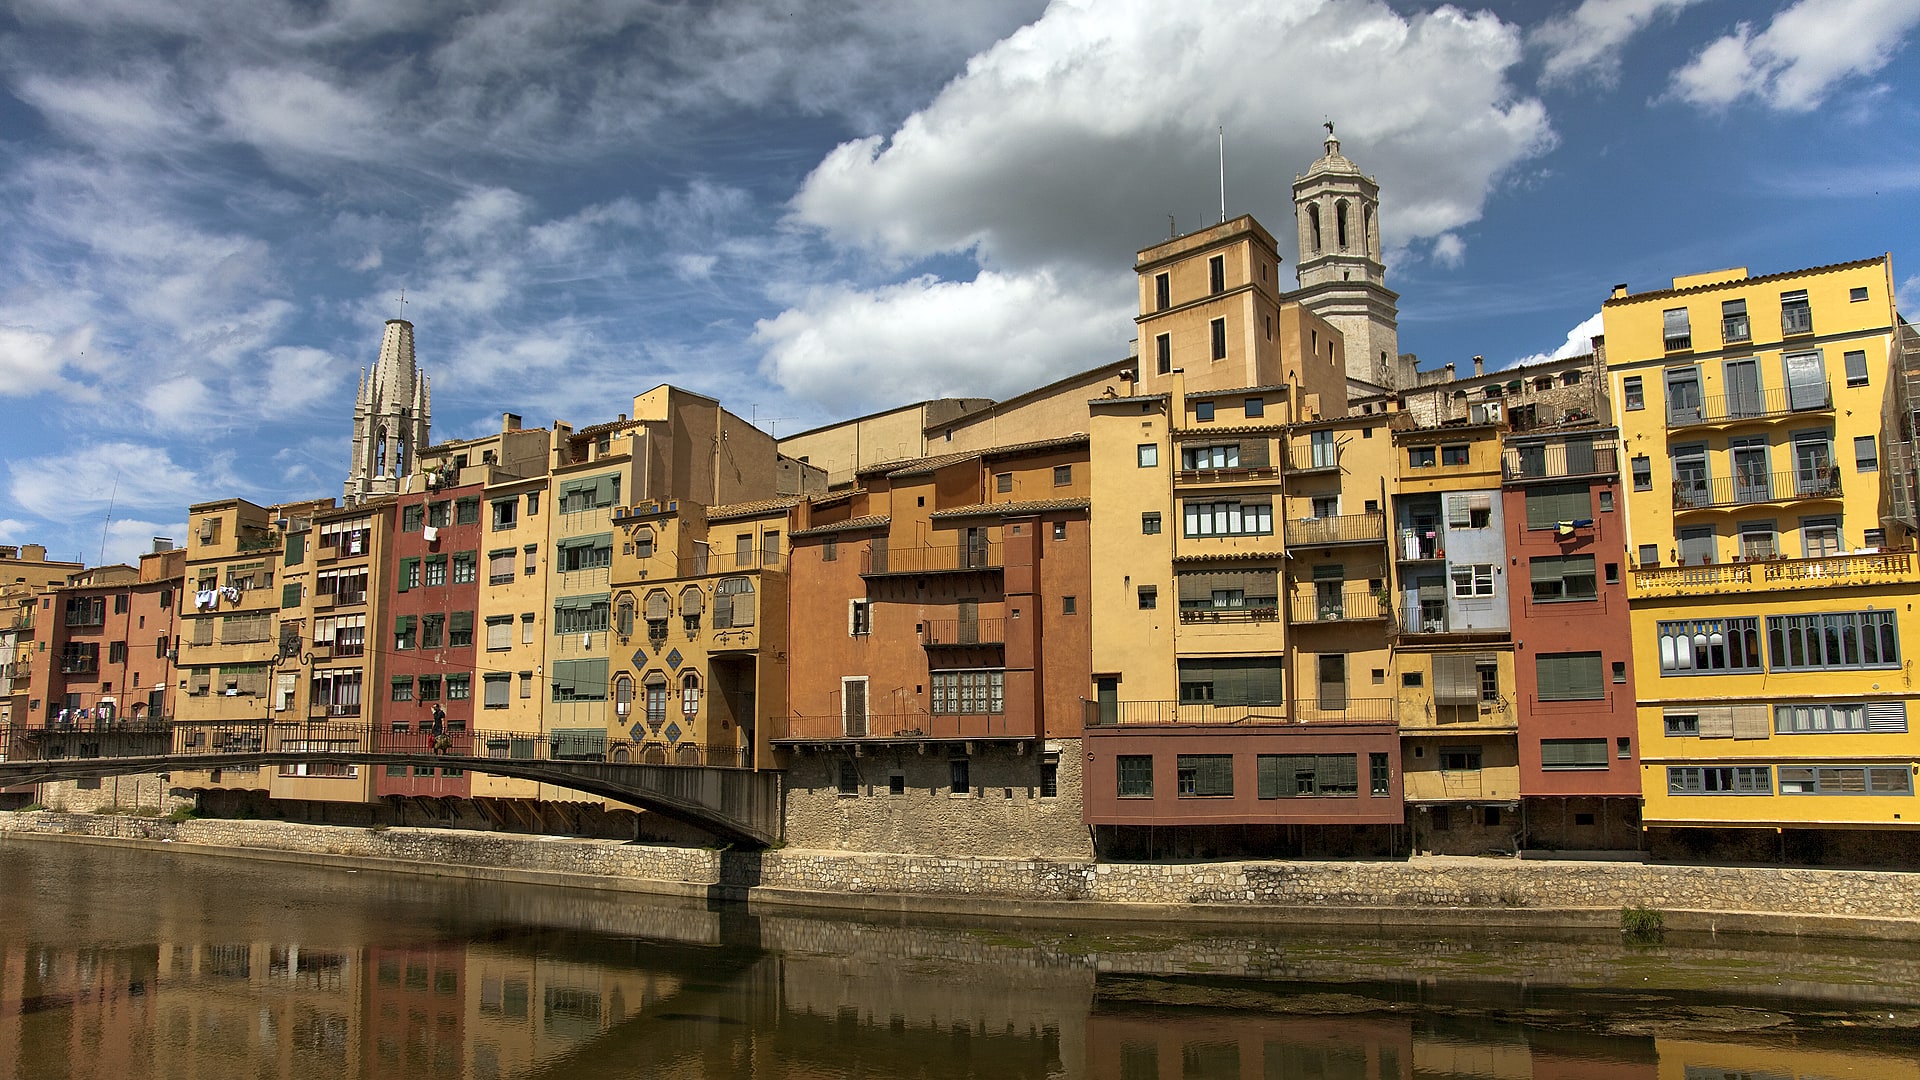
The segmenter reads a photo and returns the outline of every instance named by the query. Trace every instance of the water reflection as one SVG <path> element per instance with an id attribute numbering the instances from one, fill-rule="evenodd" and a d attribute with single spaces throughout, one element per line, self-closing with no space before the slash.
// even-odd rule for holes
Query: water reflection
<path id="1" fill-rule="evenodd" d="M 0 876 L 11 888 L 0 914 L 0 1075 L 55 1077 L 524 1078 L 743 1076 L 800 1080 L 859 1077 L 1415 1080 L 1464 1077 L 1559 1080 L 1889 1077 L 1919 1080 L 1909 1007 L 1920 968 L 1909 950 L 1702 941 L 1648 952 L 1602 938 L 1311 936 L 1197 928 L 1187 931 L 765 915 L 649 896 L 431 879 L 17 840 L 0 844 Z"/>

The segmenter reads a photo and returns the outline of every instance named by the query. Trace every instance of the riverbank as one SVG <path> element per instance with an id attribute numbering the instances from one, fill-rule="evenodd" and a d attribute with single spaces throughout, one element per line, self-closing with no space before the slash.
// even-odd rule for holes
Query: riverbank
<path id="1" fill-rule="evenodd" d="M 1914 875 L 1882 871 L 1437 857 L 1393 861 L 1138 863 L 804 850 L 740 851 L 639 844 L 605 840 L 437 829 L 332 827 L 263 820 L 195 819 L 182 822 L 53 812 L 0 813 L 0 836 L 159 845 L 178 852 L 314 865 L 393 869 L 424 874 L 739 901 L 752 906 L 1058 919 L 1343 925 L 1362 927 L 1429 926 L 1619 928 L 1623 908 L 1655 909 L 1669 930 L 1920 940 L 1920 895 Z"/>

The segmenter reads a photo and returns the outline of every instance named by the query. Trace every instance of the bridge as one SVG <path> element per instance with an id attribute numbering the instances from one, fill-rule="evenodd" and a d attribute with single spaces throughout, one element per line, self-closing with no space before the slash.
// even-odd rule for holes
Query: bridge
<path id="1" fill-rule="evenodd" d="M 296 766 L 309 776 L 348 776 L 359 766 L 459 769 L 550 784 L 620 801 L 691 825 L 727 841 L 753 847 L 777 845 L 783 836 L 781 774 L 730 766 L 646 761 L 646 748 L 518 732 L 448 731 L 442 736 L 328 722 L 161 723 L 118 722 L 93 728 L 15 729 L 0 731 L 0 786 L 137 774 Z"/>

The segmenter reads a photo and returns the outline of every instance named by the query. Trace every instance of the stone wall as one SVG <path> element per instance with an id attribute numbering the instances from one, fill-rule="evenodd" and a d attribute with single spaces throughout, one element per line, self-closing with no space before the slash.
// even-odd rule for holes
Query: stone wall
<path id="1" fill-rule="evenodd" d="M 1638 906 L 1698 915 L 1668 925 L 1920 937 L 1920 878 L 1899 872 L 1437 857 L 1392 861 L 1123 864 L 978 855 L 936 856 L 789 849 L 747 852 L 437 829 L 359 829 L 258 821 L 192 820 L 177 825 L 115 817 L 42 813 L 0 814 L 0 836 L 51 833 L 168 839 L 207 850 L 243 848 L 300 858 L 380 860 L 423 871 L 588 884 L 649 892 L 725 896 L 778 905 L 1087 918 L 1151 918 L 1426 925 L 1571 924 L 1617 927 L 1620 908 Z"/>
<path id="2" fill-rule="evenodd" d="M 147 808 L 159 813 L 166 813 L 180 805 L 192 805 L 192 799 L 169 795 L 167 782 L 160 773 L 92 779 L 48 782 L 36 785 L 36 797 L 47 809 L 77 813 L 93 813 L 110 808 Z"/>
<path id="3" fill-rule="evenodd" d="M 1089 858 L 1093 855 L 1089 831 L 1081 820 L 1081 763 L 1078 739 L 1048 742 L 1054 753 L 975 743 L 969 755 L 943 746 L 866 749 L 859 755 L 817 752 L 792 755 L 785 777 L 785 833 L 789 847 L 854 851 Z M 953 790 L 953 761 L 960 756 L 967 761 L 970 791 L 960 795 Z M 1056 794 L 1042 796 L 1042 768 L 1056 758 Z M 854 793 L 842 791 L 842 769 L 851 767 Z"/>

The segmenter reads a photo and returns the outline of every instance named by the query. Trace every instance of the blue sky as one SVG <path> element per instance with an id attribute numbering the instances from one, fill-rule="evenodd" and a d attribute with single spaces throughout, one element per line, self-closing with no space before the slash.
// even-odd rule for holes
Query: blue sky
<path id="1" fill-rule="evenodd" d="M 611 420 L 636 392 L 667 381 L 712 395 L 779 435 L 929 395 L 1004 396 L 1124 355 L 1132 331 L 1134 250 L 1218 218 L 1216 126 L 1226 127 L 1228 210 L 1259 216 L 1293 256 L 1289 182 L 1318 155 L 1322 119 L 1335 119 L 1347 154 L 1380 179 L 1390 286 L 1401 294 L 1400 344 L 1430 366 L 1483 354 L 1494 367 L 1577 346 L 1613 282 L 1661 288 L 1672 275 L 1743 264 L 1758 274 L 1893 252 L 1904 304 L 1920 304 L 1919 0 L 1575 0 L 1447 6 L 1381 0 L 983 1 L 941 6 L 862 0 L 688 3 L 664 0 L 12 0 L 0 16 L 0 543 L 46 542 L 58 558 L 130 560 L 154 534 L 183 537 L 187 503 L 234 494 L 262 502 L 340 493 L 357 373 L 375 358 L 383 319 L 405 312 L 434 385 L 435 438 L 479 435 L 512 410 L 534 424 Z"/>

